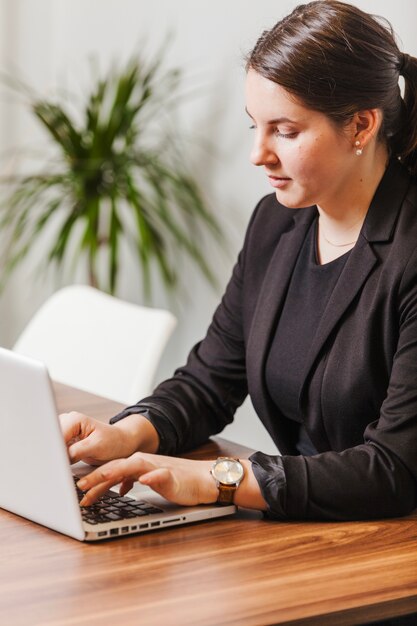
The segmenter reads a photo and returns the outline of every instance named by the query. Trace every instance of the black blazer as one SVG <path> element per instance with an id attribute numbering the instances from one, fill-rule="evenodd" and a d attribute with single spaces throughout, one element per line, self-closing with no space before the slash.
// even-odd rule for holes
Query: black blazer
<path id="1" fill-rule="evenodd" d="M 262 199 L 253 213 L 243 247 L 221 303 L 217 309 L 205 339 L 194 347 L 185 366 L 176 371 L 174 376 L 157 387 L 152 396 L 129 408 L 112 421 L 134 412 L 144 412 L 161 434 L 161 453 L 174 454 L 197 445 L 232 421 L 234 413 L 249 391 L 256 412 L 276 443 L 282 457 L 257 453 L 251 457 L 256 475 L 273 517 L 286 518 L 354 519 L 404 515 L 416 507 L 417 451 L 417 187 L 400 164 L 392 161 L 376 192 L 357 242 L 350 254 L 326 308 L 305 361 L 300 410 L 305 426 L 319 454 L 311 457 L 297 455 L 294 445 L 296 425 L 283 418 L 269 395 L 265 381 L 265 364 L 277 321 L 298 254 L 312 221 L 317 215 L 316 207 L 294 210 L 281 206 L 273 194 Z"/>

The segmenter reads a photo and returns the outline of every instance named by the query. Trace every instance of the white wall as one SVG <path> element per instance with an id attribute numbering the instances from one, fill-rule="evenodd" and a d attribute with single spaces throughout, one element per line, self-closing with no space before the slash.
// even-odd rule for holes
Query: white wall
<path id="1" fill-rule="evenodd" d="M 250 143 L 247 118 L 243 111 L 243 54 L 251 48 L 262 29 L 269 27 L 299 3 L 291 0 L 259 0 L 255 3 L 241 0 L 154 0 L 150 2 L 142 0 L 0 0 L 0 69 L 19 72 L 40 94 L 52 94 L 57 86 L 66 88 L 81 97 L 90 77 L 88 58 L 92 55 L 98 59 L 104 69 L 112 59 L 126 59 L 146 42 L 145 49 L 151 52 L 159 47 L 169 32 L 175 34 L 170 49 L 170 64 L 182 67 L 187 77 L 185 85 L 199 87 L 200 95 L 188 101 L 183 109 L 182 124 L 198 142 L 208 141 L 216 147 L 217 155 L 215 159 L 190 146 L 190 152 L 200 180 L 213 202 L 214 209 L 230 235 L 230 257 L 217 262 L 217 271 L 222 287 L 226 284 L 250 214 L 259 197 L 270 191 L 263 175 L 248 163 Z M 203 281 L 196 271 L 186 267 L 185 274 L 188 295 L 181 307 L 167 301 L 160 287 L 156 289 L 155 305 L 169 306 L 180 319 L 178 329 L 170 343 L 158 375 L 160 380 L 185 360 L 189 348 L 204 334 L 219 297 Z M 50 278 L 33 280 L 31 272 L 34 262 L 33 258 L 13 278 L 0 299 L 0 345 L 11 346 L 33 311 L 58 285 Z M 15 161 L 10 158 L 10 148 L 17 145 L 43 146 L 43 137 L 32 124 L 23 107 L 1 97 L 0 102 L 0 135 L 3 173 L 13 171 Z M 356 0 L 355 4 L 368 11 L 384 15 L 392 22 L 402 41 L 404 50 L 417 55 L 417 45 L 414 26 L 417 22 L 417 3 L 413 0 Z M 276 451 L 247 402 L 238 413 L 235 423 L 223 432 L 226 436 L 268 452 Z M 134 267 L 130 266 L 122 280 L 120 296 L 132 301 L 142 301 Z M 4 159 L 3 151 L 8 151 L 9 157 Z"/>

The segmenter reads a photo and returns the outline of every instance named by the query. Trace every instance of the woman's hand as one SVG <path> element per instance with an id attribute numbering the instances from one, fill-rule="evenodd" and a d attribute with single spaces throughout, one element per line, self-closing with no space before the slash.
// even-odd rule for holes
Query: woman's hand
<path id="1" fill-rule="evenodd" d="M 76 412 L 71 412 L 60 415 L 61 426 L 71 462 L 75 463 L 81 460 L 92 465 L 98 465 L 110 460 L 129 456 L 139 449 L 151 452 L 156 452 L 159 446 L 159 437 L 156 430 L 148 420 L 139 414 L 129 416 L 113 425 L 106 424 L 86 415 Z"/>
<path id="2" fill-rule="evenodd" d="M 213 461 L 198 461 L 137 452 L 128 458 L 114 460 L 107 463 L 81 479 L 77 485 L 81 490 L 86 492 L 80 504 L 84 506 L 89 506 L 115 484 L 121 483 L 120 492 L 124 496 L 133 486 L 136 481 L 148 486 L 168 500 L 181 505 L 193 505 L 211 503 L 216 501 L 218 496 L 218 490 L 210 472 Z"/>

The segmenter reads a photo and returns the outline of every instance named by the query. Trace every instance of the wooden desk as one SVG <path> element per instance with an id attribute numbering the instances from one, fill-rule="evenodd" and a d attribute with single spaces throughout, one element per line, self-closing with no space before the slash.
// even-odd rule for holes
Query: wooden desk
<path id="1" fill-rule="evenodd" d="M 139 625 L 246 626 L 277 624 L 351 625 L 417 611 L 417 513 L 406 518 L 383 521 L 344 523 L 282 523 L 263 520 L 259 514 L 242 510 L 236 518 L 207 522 L 93 544 L 84 544 L 0 510 L 0 621 L 5 626 L 135 626 Z M 59 411 L 79 409 L 105 420 L 119 409 L 118 404 L 57 385 Z M 220 439 L 216 439 L 193 456 L 216 457 L 219 452 L 247 456 L 250 451 Z"/>

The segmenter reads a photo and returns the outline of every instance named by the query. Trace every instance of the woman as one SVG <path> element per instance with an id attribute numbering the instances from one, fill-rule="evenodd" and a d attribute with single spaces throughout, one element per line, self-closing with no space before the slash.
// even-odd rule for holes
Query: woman
<path id="1" fill-rule="evenodd" d="M 215 502 L 219 496 L 219 484 L 209 472 L 214 462 L 182 460 L 171 456 L 199 444 L 231 422 L 235 411 L 249 392 L 257 412 L 283 456 L 268 456 L 259 451 L 243 462 L 244 476 L 232 486 L 235 504 L 262 510 L 275 519 L 358 519 L 406 515 L 416 506 L 417 452 L 417 188 L 413 178 L 417 172 L 417 60 L 400 52 L 388 25 L 346 3 L 320 0 L 299 7 L 259 39 L 247 62 L 246 102 L 254 133 L 253 164 L 263 167 L 275 192 L 260 201 L 253 214 L 237 264 L 205 339 L 191 350 L 187 364 L 155 389 L 153 394 L 111 420 L 113 425 L 104 425 L 76 412 L 61 417 L 71 459 L 105 464 L 80 481 L 86 506 L 110 486 L 121 481 L 124 494 L 138 479 L 175 502 L 189 504 Z M 399 90 L 399 76 L 405 80 L 404 100 Z"/>

